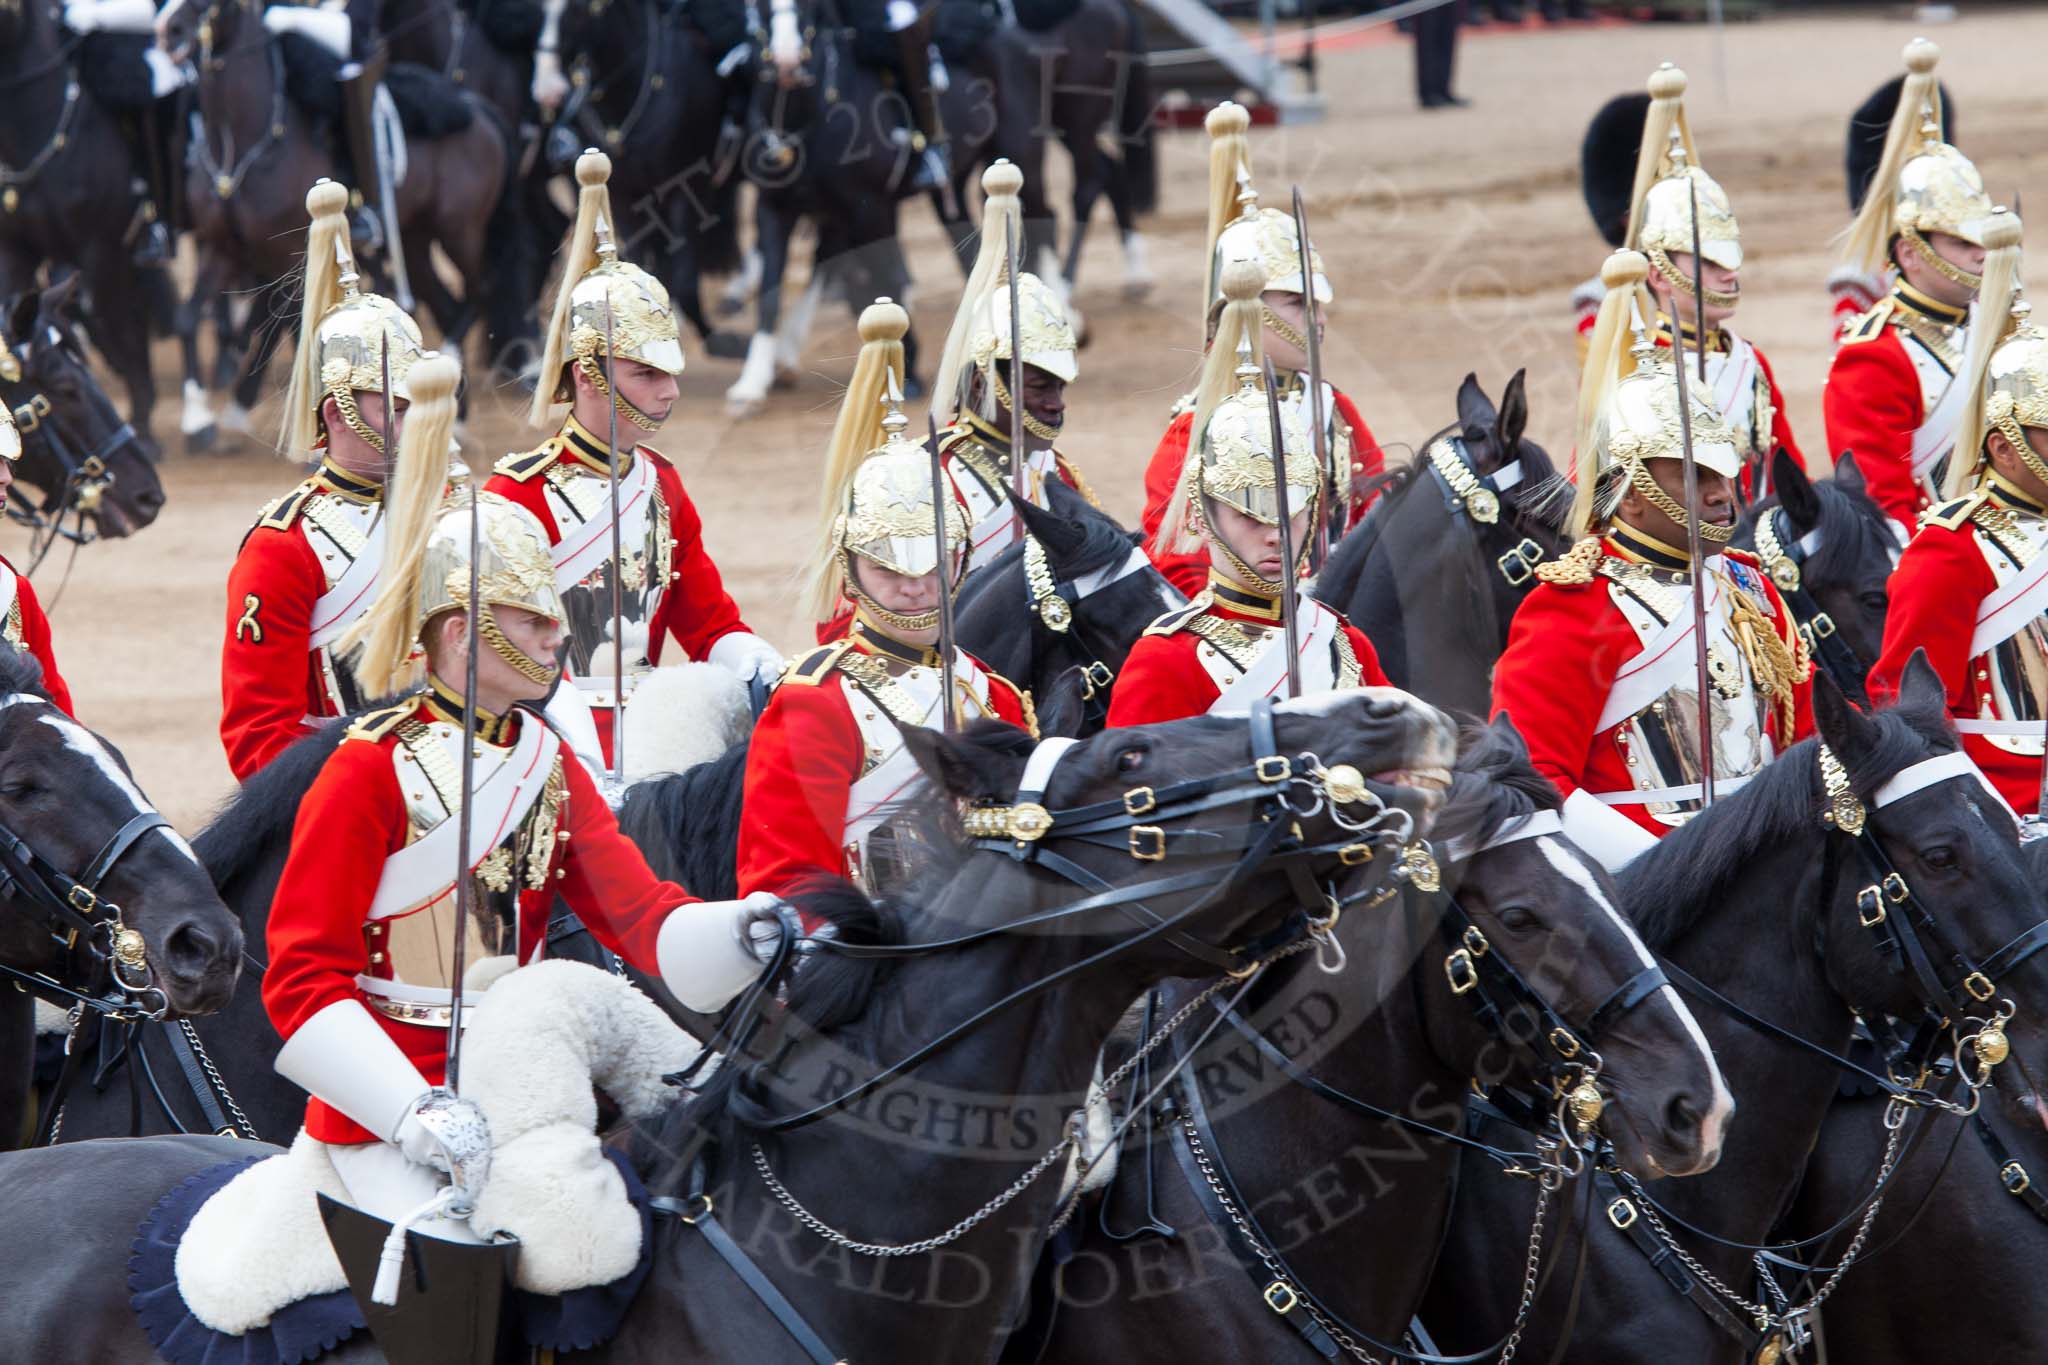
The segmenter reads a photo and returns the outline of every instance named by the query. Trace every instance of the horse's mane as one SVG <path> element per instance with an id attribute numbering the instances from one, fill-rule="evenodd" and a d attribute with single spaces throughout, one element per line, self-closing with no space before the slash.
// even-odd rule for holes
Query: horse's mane
<path id="1" fill-rule="evenodd" d="M 1676 941 L 1749 867 L 1762 849 L 1803 832 L 1818 832 L 1821 793 L 1815 739 L 1796 744 L 1762 768 L 1738 794 L 1717 803 L 1663 838 L 1617 873 L 1617 884 L 1646 943 L 1655 950 Z M 1904 707 L 1867 714 L 1874 742 L 1855 760 L 1842 756 L 1853 789 L 1866 796 L 1896 771 L 1931 755 L 1953 749 L 1956 744 L 1938 717 L 1917 716 Z"/>
<path id="2" fill-rule="evenodd" d="M 45 700 L 50 700 L 42 666 L 36 656 L 26 650 L 0 649 L 0 691 L 9 694 L 26 694 Z"/>
<path id="3" fill-rule="evenodd" d="M 1016 504 L 1028 532 L 1044 544 L 1065 576 L 1078 576 L 1104 569 L 1123 561 L 1133 546 L 1131 534 L 1115 520 L 1058 479 L 1048 482 L 1049 507 L 1041 509 L 1027 503 Z M 1021 555 L 1021 544 L 1006 552 Z"/>
<path id="4" fill-rule="evenodd" d="M 333 721 L 294 743 L 248 779 L 222 803 L 211 822 L 192 839 L 193 847 L 218 889 L 222 888 L 288 842 L 300 803 L 353 721 L 353 717 Z"/>
<path id="5" fill-rule="evenodd" d="M 960 837 L 955 799 L 947 793 L 927 788 L 893 818 L 918 834 L 925 856 L 912 883 L 887 897 L 872 898 L 843 878 L 820 876 L 805 882 L 783 897 L 808 922 L 828 925 L 831 936 L 846 943 L 890 945 L 905 942 L 906 928 L 934 892 L 948 884 L 974 850 Z M 866 1018 L 896 966 L 890 959 L 853 958 L 818 950 L 805 956 L 786 989 L 784 1009 L 801 1022 L 804 1036 L 842 1031 Z M 747 1067 L 721 1066 L 695 1096 L 672 1105 L 634 1138 L 631 1154 L 638 1170 L 662 1171 L 675 1152 L 684 1150 L 693 1131 L 716 1128 L 727 1120 L 734 1089 Z M 952 737 L 994 756 L 1027 756 L 1036 745 L 1027 732 L 1005 723 L 983 720 Z"/>
<path id="6" fill-rule="evenodd" d="M 639 848 L 657 877 L 680 884 L 702 899 L 736 898 L 736 853 L 741 815 L 741 793 L 750 742 L 743 739 L 717 758 L 630 787 L 617 813 L 621 832 Z"/>
<path id="7" fill-rule="evenodd" d="M 1483 725 L 1469 721 L 1461 725 L 1460 752 L 1453 770 L 1452 786 L 1436 825 L 1437 838 L 1464 837 L 1481 844 L 1508 826 L 1540 811 L 1561 809 L 1562 800 L 1555 787 L 1532 766 L 1524 743 L 1511 727 Z"/>
<path id="8" fill-rule="evenodd" d="M 1819 545 L 1805 565 L 1805 572 L 1820 581 L 1841 581 L 1855 565 L 1877 555 L 1888 556 L 1895 543 L 1887 514 L 1869 497 L 1851 493 L 1834 479 L 1817 479 L 1810 484 L 1821 508 L 1820 525 L 1826 528 Z M 1783 500 L 1775 493 L 1747 509 L 1738 532 L 1742 544 L 1755 545 L 1755 525 L 1767 512 L 1780 506 Z"/>

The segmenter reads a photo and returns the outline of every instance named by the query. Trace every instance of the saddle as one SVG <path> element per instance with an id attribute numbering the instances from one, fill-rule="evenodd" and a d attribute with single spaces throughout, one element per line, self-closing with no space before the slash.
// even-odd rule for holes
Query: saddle
<path id="1" fill-rule="evenodd" d="M 485 990 L 464 1036 L 463 1092 L 484 1110 L 493 1138 L 493 1166 L 468 1228 L 488 1241 L 517 1244 L 512 1307 L 530 1343 L 553 1349 L 584 1349 L 611 1335 L 644 1276 L 653 1244 L 646 1192 L 624 1157 L 599 1146 L 596 1091 L 602 1091 L 629 1118 L 651 1117 L 676 1096 L 663 1077 L 689 1066 L 700 1049 L 654 1003 L 623 979 L 577 962 L 545 961 L 509 972 Z M 165 1196 L 141 1226 L 130 1263 L 132 1302 L 151 1343 L 174 1365 L 311 1360 L 366 1324 L 322 1215 L 322 1201 L 351 1205 L 350 1191 L 327 1146 L 300 1133 L 288 1152 L 202 1170 Z"/>
<path id="2" fill-rule="evenodd" d="M 386 68 L 382 80 L 397 110 L 400 124 L 408 138 L 437 139 L 468 129 L 476 117 L 475 106 L 462 88 L 434 69 L 414 63 L 394 62 Z M 288 32 L 277 35 L 287 97 L 315 124 L 324 130 L 339 130 L 344 116 L 339 75 L 343 63 L 332 51 L 300 33 Z"/>

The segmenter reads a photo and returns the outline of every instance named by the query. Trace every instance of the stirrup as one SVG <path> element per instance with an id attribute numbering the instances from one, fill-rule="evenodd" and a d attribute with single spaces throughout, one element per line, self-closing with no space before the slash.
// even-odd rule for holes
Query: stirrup
<path id="1" fill-rule="evenodd" d="M 936 191 L 948 183 L 949 169 L 944 144 L 928 143 L 912 160 L 909 189 L 916 192 Z"/>
<path id="2" fill-rule="evenodd" d="M 141 225 L 130 256 L 134 264 L 145 269 L 170 265 L 175 250 L 169 233 L 162 220 L 153 218 Z"/>

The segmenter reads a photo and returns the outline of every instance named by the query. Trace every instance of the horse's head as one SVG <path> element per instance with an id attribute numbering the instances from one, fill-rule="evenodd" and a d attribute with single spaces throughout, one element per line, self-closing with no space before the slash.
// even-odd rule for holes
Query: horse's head
<path id="1" fill-rule="evenodd" d="M 152 523 L 166 500 L 152 457 L 130 424 L 123 420 L 95 377 L 66 313 L 79 277 L 73 276 L 46 290 L 25 292 L 6 303 L 0 320 L 0 397 L 12 410 L 22 438 L 23 453 L 11 476 L 44 492 L 36 516 L 53 531 L 67 516 L 90 517 L 96 535 L 112 538 L 129 535 Z"/>
<path id="2" fill-rule="evenodd" d="M 1114 680 L 1134 643 L 1159 616 L 1185 600 L 1158 572 L 1121 526 L 1063 483 L 1049 484 L 1050 508 L 1019 504 L 1029 540 L 1004 552 L 963 582 L 956 611 L 961 643 L 986 664 L 1042 696 L 1056 678 L 1078 671 L 1086 707 L 1082 735 L 1102 729 Z M 1019 604 L 1026 605 L 1027 628 L 1017 629 Z"/>
<path id="3" fill-rule="evenodd" d="M 1814 679 L 1815 729 L 1828 750 L 1818 758 L 1795 751 L 1780 762 L 1804 761 L 1811 770 L 1814 821 L 1834 831 L 1826 859 L 1834 880 L 1817 929 L 1828 982 L 1867 1020 L 1889 1015 L 1910 1028 L 1921 1020 L 1947 1018 L 1954 1035 L 1965 1036 L 2012 1002 L 2048 1012 L 2048 958 L 2035 957 L 2030 933 L 2045 920 L 2041 894 L 2022 863 L 2013 816 L 1958 747 L 1947 720 L 1944 684 L 1920 652 L 1908 663 L 1895 707 L 1881 713 L 1858 710 L 1821 674 Z M 2032 958 L 2024 977 L 2014 970 Z"/>
<path id="4" fill-rule="evenodd" d="M 156 45 L 174 61 L 181 63 L 192 60 L 196 47 L 200 60 L 208 60 L 237 46 L 245 10 L 251 7 L 252 0 L 170 0 L 157 14 L 154 23 Z"/>
<path id="5" fill-rule="evenodd" d="M 1563 521 L 1569 509 L 1569 490 L 1545 449 L 1525 436 L 1528 416 L 1524 370 L 1517 370 L 1507 385 L 1497 408 L 1470 373 L 1462 380 L 1456 400 L 1458 422 L 1455 429 L 1465 462 L 1494 498 L 1498 515 L 1485 517 L 1485 499 L 1465 499 L 1465 511 L 1482 551 L 1498 572 L 1488 577 L 1505 644 L 1506 622 L 1532 586 L 1534 560 L 1551 557 L 1564 547 Z"/>
<path id="6" fill-rule="evenodd" d="M 151 987 L 178 1014 L 207 1013 L 225 1005 L 237 979 L 243 943 L 240 925 L 219 898 L 189 845 L 160 819 L 130 776 L 118 753 L 47 700 L 33 656 L 0 650 L 0 882 L 0 959 L 88 995 L 127 988 L 136 1004 L 149 1009 Z M 110 965 L 114 981 L 89 979 Z"/>
<path id="7" fill-rule="evenodd" d="M 1236 949 L 1294 908 L 1321 919 L 1326 900 L 1363 878 L 1385 878 L 1401 860 L 1397 847 L 1426 825 L 1440 798 L 1456 748 L 1453 726 L 1435 709 L 1395 689 L 1367 688 L 1260 707 L 1249 716 L 1215 715 L 1104 732 L 1088 740 L 1031 742 L 1009 727 L 983 726 L 960 736 L 907 728 L 904 738 L 945 802 L 965 804 L 964 829 L 983 849 L 999 851 L 1030 867 L 1036 884 L 1023 899 L 1067 909 L 1026 924 L 1037 934 L 1093 951 L 1122 938 L 1118 957 L 1134 990 L 1168 975 L 1209 975 L 1244 964 Z M 986 893 L 1000 866 L 977 857 L 962 868 L 978 890 L 956 913 L 999 915 L 983 928 L 1018 924 L 1019 897 Z"/>
<path id="8" fill-rule="evenodd" d="M 1448 912 L 1442 923 L 1443 970 L 1428 972 L 1433 1033 L 1448 1065 L 1488 1086 L 1503 1082 L 1555 1102 L 1567 1126 L 1600 1124 L 1624 1165 L 1641 1177 L 1695 1174 L 1716 1163 L 1734 1102 L 1694 1018 L 1664 980 L 1641 940 L 1620 913 L 1612 879 L 1561 832 L 1557 791 L 1532 767 L 1520 737 L 1505 719 L 1468 731 L 1435 840 L 1447 856 Z M 1485 1028 L 1475 1021 L 1498 1012 Z"/>
<path id="9" fill-rule="evenodd" d="M 1869 496 L 1853 453 L 1841 456 L 1833 480 L 1813 481 L 1799 461 L 1781 449 L 1773 456 L 1772 481 L 1775 493 L 1746 509 L 1730 543 L 1755 552 L 1784 595 L 1815 660 L 1854 701 L 1864 702 L 1864 676 L 1880 651 L 1888 603 L 1887 582 L 1901 549 L 1888 517 Z"/>

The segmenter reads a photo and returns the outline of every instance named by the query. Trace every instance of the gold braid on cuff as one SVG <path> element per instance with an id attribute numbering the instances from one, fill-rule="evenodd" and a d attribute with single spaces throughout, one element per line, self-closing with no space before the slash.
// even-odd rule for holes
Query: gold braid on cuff
<path id="1" fill-rule="evenodd" d="M 1973 292 L 1982 288 L 1983 276 L 1966 271 L 1939 254 L 1916 228 L 1902 227 L 1900 233 L 1924 263 L 1948 280 Z"/>
<path id="2" fill-rule="evenodd" d="M 1001 363 L 991 359 L 986 371 L 991 381 L 994 396 L 1005 410 L 1018 412 L 1025 430 L 1039 439 L 1050 443 L 1056 441 L 1061 433 L 1061 428 L 1051 426 L 1034 417 L 1028 410 L 1015 407 L 1010 392 L 1001 375 Z"/>
<path id="3" fill-rule="evenodd" d="M 1652 247 L 1645 254 L 1660 276 L 1677 291 L 1688 298 L 1696 294 L 1692 279 L 1676 267 L 1662 249 Z M 1711 290 L 1705 290 L 1706 301 L 1709 305 L 1722 308 L 1733 308 L 1740 302 L 1740 293 Z"/>
<path id="4" fill-rule="evenodd" d="M 553 684 L 559 671 L 556 665 L 536 660 L 513 644 L 498 625 L 493 608 L 488 604 L 483 604 L 477 623 L 477 633 L 494 652 L 523 676 L 537 685 L 548 686 Z"/>
<path id="5" fill-rule="evenodd" d="M 599 365 L 593 354 L 577 357 L 576 363 L 597 391 L 610 397 L 619 414 L 633 424 L 649 432 L 658 430 L 660 423 L 643 412 L 621 395 L 613 393 L 606 380 L 603 367 Z"/>
<path id="6" fill-rule="evenodd" d="M 1694 520 L 1678 502 L 1669 496 L 1650 474 L 1644 462 L 1630 458 L 1624 463 L 1630 483 L 1644 498 L 1681 528 L 1690 528 Z M 1698 527 L 1701 540 L 1724 545 L 1732 538 L 1734 526 L 1700 521 Z"/>

